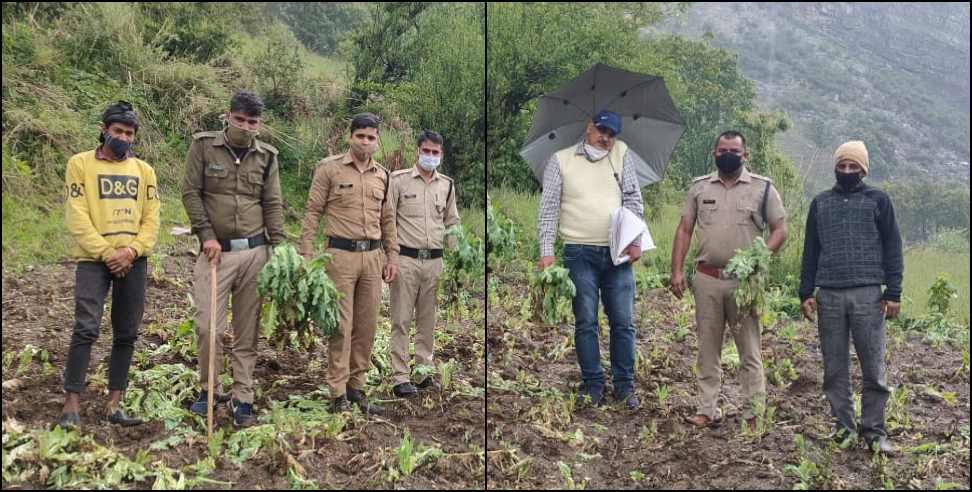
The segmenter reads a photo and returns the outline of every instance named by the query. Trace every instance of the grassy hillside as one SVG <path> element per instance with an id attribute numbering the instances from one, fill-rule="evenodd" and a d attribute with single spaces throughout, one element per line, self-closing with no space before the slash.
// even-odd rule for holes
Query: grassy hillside
<path id="1" fill-rule="evenodd" d="M 4 10 L 3 55 L 3 268 L 19 270 L 27 265 L 62 260 L 72 244 L 63 227 L 63 172 L 69 156 L 97 146 L 97 123 L 105 104 L 121 99 L 132 102 L 143 120 L 133 151 L 157 169 L 163 201 L 160 251 L 178 243 L 170 234 L 172 227 L 189 227 L 180 197 L 185 155 L 193 132 L 220 128 L 219 118 L 235 89 L 255 89 L 267 103 L 266 126 L 260 136 L 280 149 L 280 164 L 288 233 L 297 234 L 314 164 L 324 156 L 344 150 L 348 120 L 353 112 L 373 109 L 387 121 L 377 159 L 383 162 L 405 155 L 405 166 L 410 163 L 413 129 L 392 103 L 368 102 L 351 109 L 348 105 L 350 65 L 338 55 L 323 56 L 304 47 L 286 24 L 266 15 L 263 4 L 162 4 L 142 5 L 97 3 L 73 5 L 49 4 Z"/>
<path id="2" fill-rule="evenodd" d="M 765 107 L 785 111 L 793 122 L 792 130 L 780 136 L 779 143 L 816 188 L 831 181 L 830 153 L 840 142 L 854 137 L 867 141 L 871 154 L 873 176 L 879 180 L 946 176 L 969 185 L 969 4 L 953 3 L 897 4 L 878 3 L 864 4 L 726 3 L 698 2 L 692 5 L 684 15 L 671 18 L 659 31 L 708 38 L 712 43 L 738 53 L 741 72 L 756 83 L 758 98 Z"/>

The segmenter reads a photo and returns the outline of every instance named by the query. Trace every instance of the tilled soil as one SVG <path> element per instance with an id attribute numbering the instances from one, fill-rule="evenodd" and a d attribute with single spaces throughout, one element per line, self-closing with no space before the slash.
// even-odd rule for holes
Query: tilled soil
<path id="1" fill-rule="evenodd" d="M 414 400 L 400 400 L 391 395 L 387 372 L 378 387 L 369 388 L 370 398 L 382 401 L 388 414 L 357 419 L 336 439 L 290 443 L 293 456 L 303 468 L 304 476 L 327 488 L 392 488 L 481 489 L 486 479 L 483 459 L 485 406 L 484 396 L 458 395 L 450 391 L 431 390 Z M 63 401 L 63 371 L 74 320 L 75 267 L 72 262 L 33 267 L 19 276 L 3 274 L 2 351 L 18 353 L 28 344 L 47 351 L 52 370 L 43 371 L 37 362 L 21 374 L 15 374 L 16 362 L 3 375 L 2 415 L 5 429 L 11 420 L 28 429 L 46 429 L 59 418 Z M 173 327 L 192 316 L 190 300 L 193 256 L 164 256 L 164 273 L 149 279 L 144 318 L 136 352 L 158 347 L 168 335 L 165 327 Z M 272 350 L 262 338 L 254 378 L 264 389 L 255 402 L 256 412 L 269 407 L 270 400 L 284 400 L 325 387 L 326 348 L 321 347 L 309 354 Z M 82 394 L 82 432 L 93 436 L 98 443 L 133 457 L 152 443 L 171 435 L 157 420 L 132 428 L 115 427 L 99 420 L 105 399 L 102 391 Z M 482 321 L 468 320 L 447 323 L 445 313 L 441 313 L 439 327 L 449 332 L 448 342 L 435 346 L 438 363 L 452 361 L 456 366 L 453 380 L 462 380 L 474 388 L 483 388 Z M 276 457 L 258 454 L 240 466 L 221 459 L 210 479 L 233 483 L 233 487 L 275 489 L 289 487 L 287 466 Z M 414 442 L 441 447 L 444 457 L 417 469 L 412 475 L 388 481 L 388 469 L 397 466 L 396 453 L 406 427 Z M 152 451 L 152 461 L 160 459 L 169 467 L 177 469 L 192 464 L 208 454 L 203 427 L 200 439 L 163 451 Z M 89 375 L 108 360 L 111 346 L 111 327 L 107 308 L 98 340 L 93 347 Z M 186 359 L 174 352 L 150 363 L 181 363 L 194 370 L 197 361 Z M 220 406 L 216 425 L 229 433 L 235 432 L 230 414 Z M 5 483 L 2 488 L 46 488 L 45 483 Z M 380 318 L 387 321 L 387 291 Z M 153 482 L 129 484 L 134 488 L 150 488 Z M 472 298 L 482 313 L 483 298 Z M 308 364 L 315 356 L 321 363 Z M 384 322 L 378 329 L 389 329 Z M 182 402 L 187 409 L 192 401 Z"/>
<path id="2" fill-rule="evenodd" d="M 812 450 L 807 457 L 823 471 L 812 486 L 823 488 L 875 488 L 889 478 L 896 488 L 934 488 L 939 482 L 969 489 L 969 373 L 962 369 L 962 351 L 952 346 L 934 347 L 913 336 L 891 332 L 887 351 L 888 381 L 899 395 L 907 395 L 898 406 L 889 401 L 887 418 L 890 438 L 899 451 L 882 464 L 861 443 L 842 450 L 830 444 L 830 408 L 822 392 L 822 365 L 815 325 L 804 321 L 784 321 L 764 330 L 761 349 L 767 376 L 771 362 L 789 359 L 796 371 L 795 378 L 778 385 L 767 383 L 768 405 L 775 408 L 774 423 L 762 437 L 743 435 L 739 373 L 723 360 L 723 384 L 720 402 L 725 417 L 718 427 L 699 430 L 683 421 L 695 412 L 697 345 L 692 305 L 679 303 L 664 290 L 639 292 L 636 307 L 636 393 L 642 403 L 638 411 L 630 411 L 608 396 L 608 405 L 596 408 L 577 402 L 571 410 L 569 402 L 581 380 L 573 345 L 573 325 L 546 326 L 523 319 L 523 304 L 529 293 L 524 283 L 499 274 L 498 301 L 490 303 L 487 319 L 487 445 L 488 453 L 487 488 L 567 488 L 578 485 L 594 489 L 639 488 L 684 489 L 691 488 L 790 489 L 799 481 L 785 466 L 800 464 L 801 453 L 795 442 L 795 434 L 803 434 Z M 600 347 L 607 383 L 610 388 L 609 331 L 602 312 Z M 860 367 L 852 354 L 852 381 L 858 395 L 861 388 Z M 929 453 L 914 448 L 924 443 L 942 443 L 948 450 Z M 779 331 L 788 324 L 796 324 L 792 339 L 783 339 Z M 664 405 L 659 402 L 660 386 L 670 392 Z M 937 395 L 949 392 L 956 396 L 951 405 Z"/>

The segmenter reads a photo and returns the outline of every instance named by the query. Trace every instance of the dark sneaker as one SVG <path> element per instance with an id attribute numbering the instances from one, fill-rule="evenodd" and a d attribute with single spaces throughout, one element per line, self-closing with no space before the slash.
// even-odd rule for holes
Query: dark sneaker
<path id="1" fill-rule="evenodd" d="M 208 391 L 203 390 L 195 402 L 190 407 L 190 411 L 197 414 L 205 416 L 207 415 L 208 396 Z M 214 398 L 214 405 L 228 402 L 233 398 L 228 394 L 219 394 L 217 393 Z"/>
<path id="2" fill-rule="evenodd" d="M 839 426 L 834 432 L 827 437 L 837 444 L 842 448 L 846 448 L 856 443 L 858 438 L 857 432 Z"/>
<path id="3" fill-rule="evenodd" d="M 126 427 L 139 425 L 144 422 L 140 419 L 132 417 L 125 414 L 123 410 L 119 408 L 113 412 L 107 414 L 106 418 L 109 423 Z"/>
<path id="4" fill-rule="evenodd" d="M 896 449 L 892 446 L 885 436 L 879 436 L 872 439 L 867 439 L 868 448 L 872 451 L 878 452 L 885 455 L 893 455 L 896 453 Z"/>
<path id="5" fill-rule="evenodd" d="M 424 390 L 429 389 L 433 389 L 437 388 L 437 384 L 432 376 L 428 376 L 422 381 L 414 385 L 416 388 Z"/>
<path id="6" fill-rule="evenodd" d="M 604 402 L 603 387 L 589 386 L 585 383 L 580 386 L 578 393 L 578 401 L 589 401 L 592 406 L 601 406 Z"/>
<path id="7" fill-rule="evenodd" d="M 238 427 L 248 427 L 254 425 L 256 422 L 256 418 L 253 412 L 253 405 L 250 403 L 244 403 L 234 398 L 231 401 L 229 405 L 234 419 L 234 424 Z"/>
<path id="8" fill-rule="evenodd" d="M 80 417 L 78 412 L 66 412 L 68 413 L 63 413 L 59 421 L 54 426 L 60 426 L 65 429 L 69 429 L 76 428 L 80 427 Z"/>
<path id="9" fill-rule="evenodd" d="M 348 387 L 347 394 L 347 399 L 359 407 L 363 413 L 367 414 L 380 415 L 384 414 L 384 410 L 380 405 L 373 403 L 368 403 L 366 395 L 362 391 Z"/>
<path id="10" fill-rule="evenodd" d="M 640 408 L 640 402 L 636 395 L 632 392 L 627 395 L 623 397 L 617 398 L 620 401 L 624 401 L 625 405 L 628 410 L 635 411 Z"/>
<path id="11" fill-rule="evenodd" d="M 401 398 L 411 398 L 417 396 L 417 391 L 415 387 L 411 383 L 407 382 L 398 384 L 393 387 L 393 393 L 396 397 Z"/>
<path id="12" fill-rule="evenodd" d="M 342 395 L 332 400 L 331 411 L 333 413 L 339 413 L 349 411 L 351 410 L 351 405 L 345 395 Z"/>

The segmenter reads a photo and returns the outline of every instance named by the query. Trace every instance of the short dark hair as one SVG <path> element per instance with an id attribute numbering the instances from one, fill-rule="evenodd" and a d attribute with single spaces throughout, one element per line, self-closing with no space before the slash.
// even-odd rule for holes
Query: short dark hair
<path id="1" fill-rule="evenodd" d="M 137 132 L 139 125 L 138 117 L 131 104 L 126 101 L 119 101 L 116 103 L 110 104 L 105 110 L 102 115 L 102 122 L 106 129 L 113 123 L 120 123 L 134 127 L 135 131 Z"/>
<path id="2" fill-rule="evenodd" d="M 358 129 L 367 128 L 374 128 L 379 131 L 380 120 L 379 117 L 371 113 L 361 113 L 354 116 L 351 122 L 350 129 L 351 134 Z"/>
<path id="3" fill-rule="evenodd" d="M 261 116 L 265 106 L 261 98 L 254 92 L 244 90 L 235 93 L 230 100 L 230 112 L 240 112 L 248 116 L 257 117 Z"/>
<path id="4" fill-rule="evenodd" d="M 417 138 L 417 143 L 416 145 L 420 147 L 422 143 L 428 141 L 434 144 L 443 145 L 444 141 L 443 137 L 438 133 L 433 131 L 427 130 L 423 130 Z"/>
<path id="5" fill-rule="evenodd" d="M 745 150 L 746 144 L 746 140 L 744 136 L 740 132 L 733 130 L 729 130 L 721 133 L 716 139 L 714 143 L 714 148 L 717 148 L 719 140 L 724 139 L 731 140 L 736 138 L 740 138 Z"/>

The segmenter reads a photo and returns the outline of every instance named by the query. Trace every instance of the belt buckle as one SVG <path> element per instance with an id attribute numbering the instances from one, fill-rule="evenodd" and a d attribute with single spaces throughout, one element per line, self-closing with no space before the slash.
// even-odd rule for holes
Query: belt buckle
<path id="1" fill-rule="evenodd" d="M 418 259 L 423 260 L 427 260 L 431 258 L 431 251 L 426 249 L 419 249 L 421 250 L 417 250 L 418 254 Z"/>
<path id="2" fill-rule="evenodd" d="M 369 241 L 365 240 L 355 240 L 352 245 L 354 250 L 357 252 L 366 252 L 369 245 Z"/>
<path id="3" fill-rule="evenodd" d="M 242 250 L 249 249 L 249 241 L 246 237 L 242 239 L 230 239 L 230 247 L 231 251 L 237 251 Z"/>

